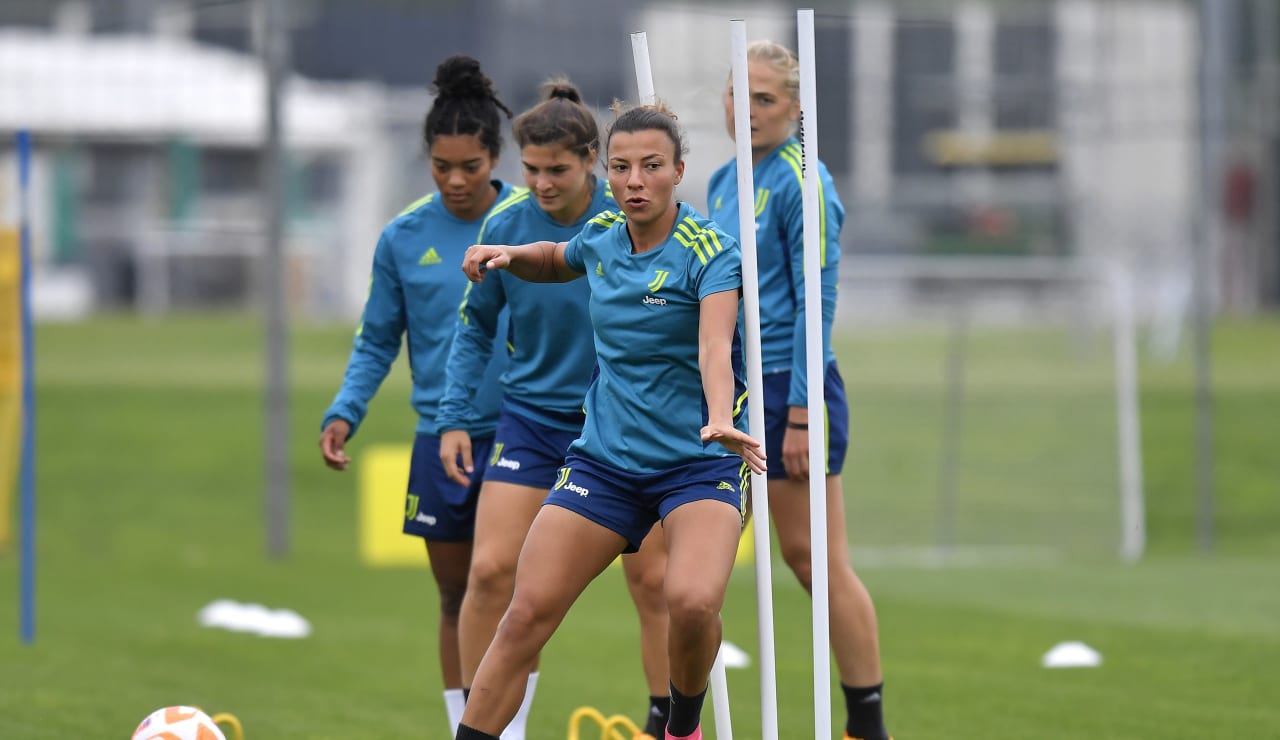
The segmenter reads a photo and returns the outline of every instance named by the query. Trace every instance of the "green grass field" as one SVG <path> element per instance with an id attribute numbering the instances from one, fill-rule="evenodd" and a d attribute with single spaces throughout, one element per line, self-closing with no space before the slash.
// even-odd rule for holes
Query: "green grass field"
<path id="1" fill-rule="evenodd" d="M 336 389 L 349 347 L 349 328 L 296 326 L 291 345 L 293 470 L 291 556 L 277 563 L 264 556 L 261 331 L 244 317 L 185 317 L 155 322 L 119 317 L 40 328 L 38 336 L 39 565 L 38 641 L 29 647 L 17 639 L 17 553 L 0 558 L 0 739 L 123 738 L 153 708 L 182 702 L 239 715 L 249 739 L 447 738 L 434 650 L 434 594 L 426 569 L 369 569 L 356 556 L 355 475 L 328 472 L 315 449 L 320 414 Z M 1222 324 L 1215 335 L 1217 540 L 1211 555 L 1196 549 L 1190 362 L 1142 367 L 1142 414 L 1149 535 L 1148 556 L 1128 567 L 1113 557 L 1114 455 L 1104 357 L 1071 365 L 1026 336 L 992 335 L 975 339 L 956 532 L 966 543 L 1088 543 L 1060 558 L 929 567 L 873 558 L 860 571 L 878 602 L 887 685 L 886 710 L 896 738 L 1280 738 L 1280 589 L 1274 569 L 1280 545 L 1280 320 Z M 875 546 L 928 543 L 941 431 L 938 337 L 870 335 L 843 339 L 839 350 L 856 412 L 849 499 L 856 560 Z M 569 713 L 583 703 L 639 717 L 645 708 L 633 615 L 619 574 L 607 574 L 591 587 L 547 649 L 529 737 L 563 738 Z M 808 602 L 775 559 L 779 697 L 784 740 L 813 737 Z M 291 608 L 311 620 L 315 633 L 303 641 L 275 640 L 200 628 L 195 613 L 217 597 Z M 395 369 L 352 450 L 357 466 L 365 444 L 409 441 L 413 428 L 405 367 Z M 725 613 L 727 638 L 755 653 L 753 573 L 745 568 L 734 576 Z M 758 676 L 750 668 L 729 673 L 736 738 L 758 738 Z M 1101 651 L 1106 662 L 1098 669 L 1044 670 L 1038 660 L 1054 643 L 1081 639 Z"/>

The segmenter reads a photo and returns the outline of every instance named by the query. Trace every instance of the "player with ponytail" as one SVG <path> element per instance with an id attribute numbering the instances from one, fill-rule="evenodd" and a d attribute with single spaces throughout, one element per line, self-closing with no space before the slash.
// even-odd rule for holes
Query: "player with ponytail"
<path id="1" fill-rule="evenodd" d="M 583 403 L 596 361 L 588 307 L 591 292 L 586 280 L 563 284 L 534 284 L 499 271 L 488 280 L 471 285 L 461 308 L 459 328 L 447 369 L 448 385 L 439 420 L 442 432 L 441 455 L 446 470 L 460 483 L 475 478 L 471 463 L 476 457 L 463 422 L 476 411 L 469 407 L 486 392 L 479 371 L 490 357 L 502 309 L 509 311 L 511 360 L 503 385 L 503 407 L 479 502 L 475 548 L 460 624 L 464 684 L 469 685 L 512 597 L 517 562 L 524 538 L 556 479 L 569 445 L 581 434 L 584 421 Z M 544 84 L 542 101 L 516 118 L 513 129 L 527 188 L 494 208 L 476 241 L 507 244 L 571 240 L 599 213 L 617 208 L 606 182 L 594 175 L 600 143 L 598 125 L 574 84 L 560 77 Z M 647 732 L 660 737 L 667 718 L 667 619 L 662 584 L 665 556 L 661 527 L 654 527 L 638 552 L 623 557 L 623 567 L 640 619 L 641 650 L 648 691 Z M 536 671 L 530 674 L 522 706 L 502 737 L 521 739 L 537 679 Z M 466 464 L 461 470 L 452 464 L 459 457 Z"/>
<path id="2" fill-rule="evenodd" d="M 323 418 L 320 445 L 325 465 L 344 471 L 351 461 L 344 450 L 366 415 L 367 408 L 406 340 L 413 383 L 411 401 L 418 418 L 407 489 L 403 532 L 423 538 L 439 594 L 440 614 L 435 635 L 425 619 L 420 637 L 409 642 L 437 641 L 451 733 L 458 722 L 464 703 L 458 641 L 458 616 L 464 596 L 470 563 L 480 476 L 470 485 L 452 481 L 441 466 L 437 418 L 445 389 L 444 369 L 455 329 L 457 310 L 469 281 L 456 268 L 492 208 L 515 192 L 512 186 L 491 177 L 501 149 L 503 119 L 512 116 L 475 59 L 458 54 L 439 64 L 432 87 L 436 96 L 424 122 L 423 137 L 437 191 L 412 203 L 383 229 L 374 252 L 370 290 L 341 387 Z M 465 425 L 480 460 L 487 460 L 498 416 L 498 395 L 479 399 Z M 506 364 L 506 352 L 499 348 L 477 372 L 495 385 Z"/>

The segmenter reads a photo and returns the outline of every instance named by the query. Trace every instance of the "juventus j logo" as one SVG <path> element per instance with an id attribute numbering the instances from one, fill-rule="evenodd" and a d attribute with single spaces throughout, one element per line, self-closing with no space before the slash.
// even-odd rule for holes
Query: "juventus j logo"
<path id="1" fill-rule="evenodd" d="M 650 292 L 658 292 L 669 275 L 669 271 L 661 270 L 655 270 L 656 276 L 647 286 Z"/>

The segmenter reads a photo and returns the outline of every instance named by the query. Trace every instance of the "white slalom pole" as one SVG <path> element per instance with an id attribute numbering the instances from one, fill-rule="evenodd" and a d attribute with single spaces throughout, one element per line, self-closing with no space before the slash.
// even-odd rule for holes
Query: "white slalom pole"
<path id="1" fill-rule="evenodd" d="M 720 649 L 713 665 L 710 680 L 710 688 L 713 699 L 713 715 L 717 730 L 717 740 L 732 740 L 732 725 L 729 710 L 729 702 L 727 680 L 722 651 Z M 631 34 L 632 48 L 636 74 L 639 101 L 641 105 L 654 105 L 656 101 L 656 93 L 652 73 L 646 32 L 636 32 Z"/>
<path id="2" fill-rule="evenodd" d="M 820 250 L 826 237 L 822 230 L 817 143 L 814 13 L 813 9 L 799 9 L 797 13 L 798 49 L 803 157 L 804 286 L 807 386 L 808 390 L 810 514 L 812 573 L 812 617 L 815 738 L 831 738 L 830 634 L 826 486 L 826 459 L 823 342 Z"/>
<path id="3" fill-rule="evenodd" d="M 656 101 L 656 95 L 651 66 L 646 32 L 636 32 L 631 34 L 632 48 L 637 80 L 638 94 L 638 100 L 641 105 L 653 105 Z"/>
<path id="4" fill-rule="evenodd" d="M 763 442 L 765 438 L 759 308 L 759 286 L 754 214 L 755 196 L 751 143 L 746 31 L 745 20 L 732 20 L 730 24 L 732 45 L 732 86 L 733 90 L 740 242 L 742 257 L 742 277 L 744 297 L 745 351 L 747 367 L 749 431 L 754 438 Z M 762 740 L 778 740 L 778 731 L 769 513 L 767 476 L 752 473 L 751 488 L 754 527 L 759 649 Z M 767 464 L 780 466 L 783 461 L 773 460 Z"/>
<path id="5" fill-rule="evenodd" d="M 717 653 L 713 664 L 710 683 L 713 703 L 713 712 L 716 728 L 716 740 L 732 740 L 732 727 L 723 644 Z"/>

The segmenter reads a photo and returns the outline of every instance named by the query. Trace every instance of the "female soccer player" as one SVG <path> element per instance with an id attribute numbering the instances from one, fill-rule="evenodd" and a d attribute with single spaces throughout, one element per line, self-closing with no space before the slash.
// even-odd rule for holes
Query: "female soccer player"
<path id="1" fill-rule="evenodd" d="M 620 551 L 634 551 L 656 520 L 662 522 L 669 553 L 664 588 L 669 614 L 670 713 L 665 738 L 701 738 L 700 716 L 710 669 L 721 639 L 720 613 L 741 530 L 746 469 L 765 470 L 761 445 L 747 435 L 734 346 L 741 280 L 738 243 L 687 205 L 674 201 L 674 188 L 684 174 L 683 138 L 671 112 L 651 105 L 626 111 L 612 125 L 607 144 L 608 181 L 623 213 L 601 213 L 568 243 L 541 242 L 514 247 L 478 245 L 468 250 L 462 267 L 474 282 L 499 268 L 531 282 L 564 282 L 586 275 L 592 290 L 590 310 L 600 371 L 586 394 L 586 421 L 524 543 L 512 601 L 477 672 L 457 740 L 494 739 L 516 712 L 532 663 L 577 597 Z"/>
<path id="2" fill-rule="evenodd" d="M 438 65 L 433 85 L 437 96 L 424 122 L 424 137 L 437 190 L 411 205 L 385 227 L 375 249 L 370 291 L 341 388 L 324 415 L 320 447 L 326 465 L 344 471 L 351 461 L 344 450 L 400 350 L 402 338 L 407 332 L 413 381 L 412 402 L 419 417 L 409 477 L 403 532 L 424 538 L 440 601 L 438 643 L 451 731 L 460 717 L 463 701 L 458 639 L 458 615 L 466 586 L 471 553 L 478 482 L 472 487 L 449 480 L 439 461 L 436 417 L 445 386 L 442 369 L 450 347 L 459 304 L 468 283 L 454 268 L 476 236 L 484 218 L 496 204 L 514 192 L 512 186 L 490 178 L 501 148 L 501 113 L 512 116 L 475 59 L 454 55 Z M 498 403 L 483 401 L 467 427 L 481 460 L 486 459 L 497 419 Z M 506 352 L 497 352 L 483 372 L 495 384 L 505 365 Z"/>
<path id="3" fill-rule="evenodd" d="M 471 443 L 466 428 L 474 400 L 494 391 L 481 385 L 482 371 L 491 356 L 503 307 L 510 316 L 511 357 L 503 382 L 505 397 L 478 504 L 475 543 L 459 627 L 464 687 L 469 685 L 512 597 L 518 556 L 525 536 L 555 480 L 570 444 L 581 434 L 584 418 L 582 406 L 596 360 L 588 312 L 589 288 L 585 283 L 533 285 L 501 271 L 469 287 L 460 310 L 460 320 L 446 372 L 448 386 L 436 422 L 442 433 L 440 455 L 446 473 L 465 486 L 473 474 Z M 476 241 L 504 244 L 571 240 L 592 216 L 617 206 L 594 173 L 600 137 L 593 113 L 582 104 L 580 92 L 567 80 L 554 80 L 545 85 L 543 101 L 517 117 L 512 127 L 528 187 L 495 206 Z M 623 557 L 628 583 L 640 616 L 642 658 L 650 695 L 646 733 L 660 736 L 667 717 L 666 607 L 661 588 L 666 556 L 660 528 L 655 527 L 638 552 Z M 532 672 L 519 712 L 502 737 L 522 738 L 538 675 Z"/>
<path id="4" fill-rule="evenodd" d="M 831 641 L 847 706 L 846 738 L 880 740 L 888 737 L 882 717 L 882 684 L 876 615 L 871 598 L 850 565 L 840 473 L 848 442 L 848 410 L 844 387 L 829 340 L 836 301 L 839 238 L 844 212 L 827 169 L 819 161 L 820 187 L 821 268 L 826 418 L 808 419 L 806 381 L 801 144 L 791 133 L 800 116 L 798 61 L 790 51 L 774 42 L 756 41 L 748 46 L 749 95 L 760 291 L 760 326 L 767 455 L 783 463 L 771 468 L 769 506 L 784 559 L 806 590 L 812 591 L 808 491 L 808 436 L 811 430 L 825 435 L 828 449 L 826 477 Z M 712 218 L 736 235 L 739 222 L 736 165 L 732 161 L 718 170 L 710 180 L 708 202 Z M 734 134 L 733 90 L 728 88 L 723 98 L 728 132 Z"/>

